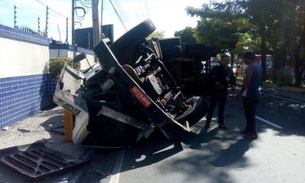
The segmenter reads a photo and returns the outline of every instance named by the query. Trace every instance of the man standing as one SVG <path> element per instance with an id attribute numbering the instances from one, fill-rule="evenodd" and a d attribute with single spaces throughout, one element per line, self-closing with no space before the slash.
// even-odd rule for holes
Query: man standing
<path id="1" fill-rule="evenodd" d="M 249 51 L 245 52 L 243 56 L 244 62 L 247 66 L 246 71 L 245 69 L 243 83 L 241 90 L 237 93 L 236 98 L 239 101 L 242 97 L 244 111 L 247 123 L 245 129 L 240 132 L 244 134 L 244 138 L 251 139 L 257 139 L 258 136 L 256 130 L 256 124 L 255 120 L 256 108 L 259 101 L 260 95 L 260 90 L 259 92 L 260 85 L 262 81 L 262 70 L 261 65 L 257 62 L 255 62 L 255 55 L 253 52 Z"/>
<path id="2" fill-rule="evenodd" d="M 210 127 L 210 123 L 216 106 L 218 103 L 218 127 L 224 129 L 228 128 L 225 126 L 224 119 L 224 114 L 228 93 L 228 87 L 231 85 L 233 91 L 236 85 L 236 81 L 232 68 L 228 67 L 229 61 L 230 63 L 230 58 L 229 56 L 225 54 L 221 56 L 220 66 L 214 66 L 210 72 L 213 85 L 210 103 L 206 119 L 205 129 Z"/>

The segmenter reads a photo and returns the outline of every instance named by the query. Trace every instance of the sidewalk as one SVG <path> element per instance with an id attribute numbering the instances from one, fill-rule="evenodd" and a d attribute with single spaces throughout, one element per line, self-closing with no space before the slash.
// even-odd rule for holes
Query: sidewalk
<path id="1" fill-rule="evenodd" d="M 56 107 L 52 109 L 44 111 L 33 116 L 18 122 L 4 130 L 0 130 L 0 158 L 6 154 L 7 148 L 14 149 L 9 151 L 15 153 L 15 149 L 21 152 L 28 149 L 35 144 L 45 144 L 38 147 L 44 146 L 59 153 L 63 153 L 72 158 L 71 161 L 90 158 L 98 161 L 90 161 L 77 167 L 73 170 L 61 171 L 61 173 L 53 175 L 49 177 L 40 179 L 33 179 L 7 167 L 8 166 L 0 162 L 0 182 L 21 183 L 21 182 L 34 183 L 55 183 L 53 182 L 67 183 L 86 182 L 86 180 L 82 180 L 82 178 L 88 178 L 90 181 L 90 173 L 94 175 L 98 173 L 101 177 L 105 177 L 111 173 L 112 167 L 115 160 L 115 153 L 104 151 L 106 152 L 95 151 L 95 150 L 77 145 L 72 142 L 64 140 L 64 111 L 62 107 Z M 82 173 L 88 169 L 94 170 L 93 171 L 84 175 L 84 173 Z M 13 147 L 18 146 L 17 149 Z M 33 163 L 29 162 L 27 163 L 31 164 Z"/>

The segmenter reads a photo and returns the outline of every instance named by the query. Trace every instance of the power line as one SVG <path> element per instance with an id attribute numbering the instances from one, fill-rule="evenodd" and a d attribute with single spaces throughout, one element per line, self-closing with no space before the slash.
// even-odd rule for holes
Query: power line
<path id="1" fill-rule="evenodd" d="M 125 28 L 127 28 L 126 25 L 126 23 L 129 25 L 128 19 L 129 21 L 128 14 L 126 14 L 123 7 L 124 7 L 124 3 L 121 7 L 121 3 L 120 0 L 113 0 L 116 2 L 116 6 L 113 5 L 113 6 L 115 9 L 117 15 L 120 15 L 121 19 L 121 22 L 124 22 L 125 26 Z M 117 11 L 118 9 L 120 12 L 120 13 Z"/>
<path id="2" fill-rule="evenodd" d="M 77 1 L 85 7 L 89 9 L 91 8 L 91 3 L 92 5 L 91 0 L 79 0 Z"/>
<path id="3" fill-rule="evenodd" d="M 111 0 L 109 0 L 115 12 L 119 19 L 125 30 L 126 32 L 127 30 L 126 25 L 125 24 L 121 17 L 117 11 Z"/>
<path id="4" fill-rule="evenodd" d="M 149 17 L 149 13 L 148 9 L 147 2 L 148 1 L 144 0 L 145 4 L 146 13 L 147 15 L 147 19 Z"/>
<path id="5" fill-rule="evenodd" d="M 60 16 L 64 17 L 65 18 L 71 19 L 71 18 L 61 14 L 62 13 L 60 13 L 49 7 L 49 10 L 55 13 Z M 42 1 L 36 0 L 37 2 L 43 6 L 48 7 L 48 6 L 41 2 Z"/>
<path id="6" fill-rule="evenodd" d="M 133 0 L 132 1 L 132 3 L 134 11 L 136 14 L 137 19 L 140 20 L 140 18 L 136 10 L 136 8 Z"/>
<path id="7" fill-rule="evenodd" d="M 93 0 L 78 0 L 74 3 L 78 3 L 83 7 L 87 9 L 85 9 L 85 13 L 84 17 L 82 16 L 79 17 L 81 18 L 76 18 L 82 21 L 83 20 L 84 20 L 86 14 L 88 17 L 91 7 L 92 9 L 92 3 L 91 1 Z M 77 17 L 78 16 L 77 14 L 77 10 L 76 13 Z M 77 5 L 76 7 L 78 7 Z"/>
<path id="8" fill-rule="evenodd" d="M 140 10 L 142 14 L 143 18 L 145 18 L 144 12 L 143 12 L 141 0 L 139 0 Z"/>

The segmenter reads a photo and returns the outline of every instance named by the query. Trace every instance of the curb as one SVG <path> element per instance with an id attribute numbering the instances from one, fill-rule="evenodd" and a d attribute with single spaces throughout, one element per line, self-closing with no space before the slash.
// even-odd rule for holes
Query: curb
<path id="1" fill-rule="evenodd" d="M 278 96 L 289 99 L 298 101 L 299 102 L 305 103 L 305 92 L 304 92 L 300 90 L 301 92 L 298 91 L 284 90 L 288 87 L 280 87 L 282 88 L 276 87 L 269 87 L 264 84 L 262 84 L 260 88 L 261 88 L 261 92 L 264 93 Z M 237 85 L 237 86 L 241 87 L 242 82 L 238 82 Z M 305 89 L 303 90 L 305 91 Z"/>
<path id="2" fill-rule="evenodd" d="M 305 88 L 299 87 L 285 86 L 281 86 L 281 87 L 276 84 L 270 83 L 264 83 L 263 82 L 262 87 L 267 88 L 278 90 L 287 92 L 296 93 L 305 94 Z"/>
<path id="3" fill-rule="evenodd" d="M 262 87 L 261 88 L 262 93 L 264 93 L 278 96 L 289 99 L 304 103 L 305 103 L 305 94 L 303 93 L 298 93 L 289 91 L 285 91 L 272 88 Z"/>

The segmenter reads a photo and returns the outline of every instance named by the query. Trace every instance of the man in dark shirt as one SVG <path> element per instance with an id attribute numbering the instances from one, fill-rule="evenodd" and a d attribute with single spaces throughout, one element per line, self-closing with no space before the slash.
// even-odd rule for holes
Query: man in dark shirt
<path id="1" fill-rule="evenodd" d="M 228 67 L 229 61 L 230 63 L 230 58 L 229 56 L 224 54 L 221 57 L 220 65 L 218 66 L 213 67 L 210 73 L 211 74 L 211 78 L 213 85 L 210 101 L 209 109 L 206 118 L 206 122 L 205 127 L 208 128 L 210 127 L 210 123 L 216 106 L 218 103 L 218 127 L 224 129 L 228 128 L 225 126 L 224 119 L 224 114 L 228 93 L 228 87 L 231 86 L 233 91 L 236 85 L 236 79 L 233 72 L 232 68 Z"/>

